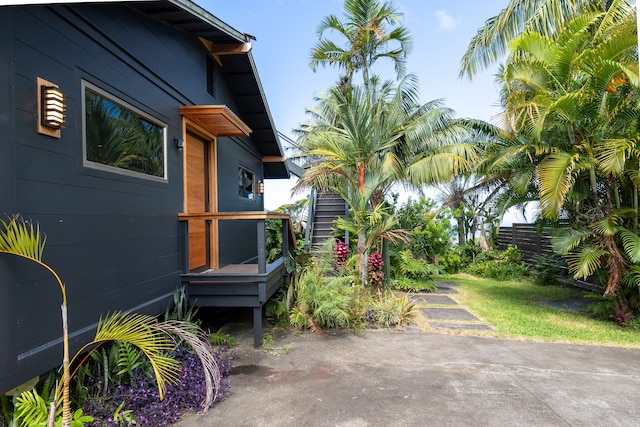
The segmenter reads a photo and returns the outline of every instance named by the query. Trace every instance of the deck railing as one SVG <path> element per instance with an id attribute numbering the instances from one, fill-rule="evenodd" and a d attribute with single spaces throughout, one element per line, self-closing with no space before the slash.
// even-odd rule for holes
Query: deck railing
<path id="1" fill-rule="evenodd" d="M 281 213 L 264 211 L 248 211 L 246 212 L 193 213 L 182 213 L 178 215 L 180 221 L 183 225 L 182 229 L 183 249 L 183 258 L 182 267 L 183 273 L 188 273 L 189 260 L 188 239 L 188 225 L 190 221 L 206 221 L 210 223 L 214 222 L 230 220 L 256 220 L 257 226 L 257 250 L 258 274 L 266 274 L 267 268 L 266 235 L 266 219 L 278 219 L 282 221 L 282 249 L 283 257 L 293 256 L 296 245 L 295 236 L 289 215 Z"/>

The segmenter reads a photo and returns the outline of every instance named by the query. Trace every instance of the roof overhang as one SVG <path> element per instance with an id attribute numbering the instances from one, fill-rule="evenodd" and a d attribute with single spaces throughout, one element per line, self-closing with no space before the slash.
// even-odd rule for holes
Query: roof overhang
<path id="1" fill-rule="evenodd" d="M 225 136 L 229 137 L 234 136 L 249 136 L 252 131 L 244 122 L 225 105 L 205 105 L 201 106 L 181 106 L 180 111 L 181 115 L 186 118 L 203 127 L 214 136 Z"/>
<path id="2" fill-rule="evenodd" d="M 220 65 L 220 70 L 223 74 L 234 99 L 232 117 L 224 112 L 213 113 L 209 118 L 204 112 L 195 114 L 194 121 L 211 121 L 211 126 L 219 126 L 225 129 L 226 134 L 219 128 L 213 133 L 220 136 L 250 136 L 251 141 L 261 156 L 271 158 L 282 157 L 284 153 L 251 52 L 252 46 L 250 42 L 254 37 L 233 28 L 190 0 L 158 0 L 126 2 L 132 7 L 143 13 L 197 37 L 209 53 Z M 278 179 L 291 177 L 285 161 L 276 162 L 263 162 L 265 178 Z M 186 108 L 205 108 L 204 107 L 184 107 Z"/>

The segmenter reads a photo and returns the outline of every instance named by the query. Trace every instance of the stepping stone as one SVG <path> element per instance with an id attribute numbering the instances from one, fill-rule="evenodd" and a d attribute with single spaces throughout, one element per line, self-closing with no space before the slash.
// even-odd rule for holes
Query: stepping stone
<path id="1" fill-rule="evenodd" d="M 480 321 L 476 317 L 467 311 L 463 309 L 455 308 L 421 308 L 420 310 L 424 315 L 427 319 L 446 320 L 469 320 Z"/>
<path id="2" fill-rule="evenodd" d="M 412 295 L 410 298 L 411 302 L 423 302 L 429 304 L 456 305 L 458 303 L 446 295 L 428 294 L 424 295 Z"/>
<path id="3" fill-rule="evenodd" d="M 492 331 L 493 329 L 487 325 L 481 324 L 469 324 L 457 323 L 435 322 L 429 322 L 430 325 L 436 329 L 446 329 L 469 330 L 488 330 Z"/>

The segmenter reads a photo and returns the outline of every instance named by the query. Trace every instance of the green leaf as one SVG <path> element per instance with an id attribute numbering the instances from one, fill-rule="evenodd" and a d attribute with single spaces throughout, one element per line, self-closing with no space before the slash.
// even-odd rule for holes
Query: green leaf
<path id="1" fill-rule="evenodd" d="M 0 252 L 4 252 L 21 256 L 35 260 L 41 261 L 46 240 L 46 236 L 41 235 L 38 223 L 34 227 L 33 223 L 25 221 L 18 214 L 8 221 L 0 220 L 3 230 L 0 229 Z"/>
<path id="2" fill-rule="evenodd" d="M 580 278 L 585 279 L 592 275 L 595 270 L 601 266 L 601 257 L 608 254 L 607 251 L 591 246 L 583 246 L 579 250 L 566 254 L 565 256 L 569 269 L 573 274 L 575 278 Z"/>
<path id="3" fill-rule="evenodd" d="M 640 263 L 640 238 L 635 233 L 630 230 L 621 227 L 618 232 L 621 238 L 623 246 L 625 253 L 633 263 Z"/>
<path id="4" fill-rule="evenodd" d="M 552 231 L 553 235 L 551 241 L 551 243 L 553 250 L 556 254 L 563 255 L 574 249 L 584 241 L 588 237 L 594 235 L 589 229 L 567 228 L 562 228 L 560 229 L 556 229 Z"/>
<path id="5" fill-rule="evenodd" d="M 15 418 L 21 421 L 21 425 L 31 426 L 46 425 L 48 414 L 48 406 L 35 389 L 21 393 L 17 399 L 15 409 Z"/>

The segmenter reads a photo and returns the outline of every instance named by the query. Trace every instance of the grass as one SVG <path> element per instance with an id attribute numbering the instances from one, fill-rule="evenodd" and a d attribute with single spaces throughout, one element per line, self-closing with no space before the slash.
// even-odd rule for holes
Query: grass
<path id="1" fill-rule="evenodd" d="M 605 345 L 640 348 L 640 328 L 622 328 L 611 321 L 596 319 L 584 312 L 574 312 L 546 306 L 540 301 L 560 301 L 582 297 L 586 292 L 575 288 L 556 286 L 538 286 L 529 281 L 509 281 L 501 282 L 478 278 L 467 274 L 457 274 L 449 277 L 446 281 L 454 281 L 462 284 L 457 289 L 459 293 L 450 296 L 484 323 L 492 327 L 494 332 L 480 334 L 504 338 L 538 341 L 575 343 L 597 345 Z M 479 334 L 471 331 L 464 334 Z"/>

